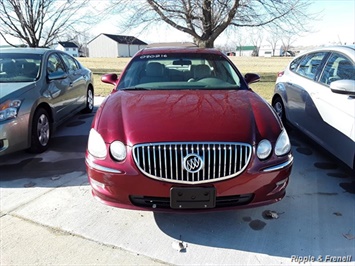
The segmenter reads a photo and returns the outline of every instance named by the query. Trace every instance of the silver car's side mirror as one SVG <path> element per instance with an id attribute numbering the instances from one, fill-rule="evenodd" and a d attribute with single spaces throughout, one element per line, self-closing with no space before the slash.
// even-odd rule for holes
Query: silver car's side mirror
<path id="1" fill-rule="evenodd" d="M 343 80 L 338 80 L 330 83 L 330 89 L 335 93 L 351 95 L 355 95 L 355 80 L 351 80 L 345 79 Z"/>

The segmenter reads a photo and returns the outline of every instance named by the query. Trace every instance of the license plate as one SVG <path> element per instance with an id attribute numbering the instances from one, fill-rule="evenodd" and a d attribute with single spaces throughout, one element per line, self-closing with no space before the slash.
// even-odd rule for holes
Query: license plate
<path id="1" fill-rule="evenodd" d="M 212 187 L 208 188 L 190 188 L 172 187 L 170 190 L 170 207 L 174 209 L 200 209 L 215 208 L 216 196 L 215 188 Z"/>

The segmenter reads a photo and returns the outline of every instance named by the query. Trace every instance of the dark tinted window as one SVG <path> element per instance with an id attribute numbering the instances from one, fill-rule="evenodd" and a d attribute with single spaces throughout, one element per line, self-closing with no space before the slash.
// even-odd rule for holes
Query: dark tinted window
<path id="1" fill-rule="evenodd" d="M 311 79 L 314 79 L 317 72 L 320 69 L 321 63 L 323 59 L 326 54 L 326 52 L 320 52 L 316 53 L 312 53 L 304 56 L 300 62 L 295 72 L 300 75 Z"/>
<path id="2" fill-rule="evenodd" d="M 302 59 L 304 57 L 300 57 L 298 58 L 297 58 L 291 62 L 290 66 L 290 70 L 294 72 L 297 68 L 298 66 L 298 65 Z"/>
<path id="3" fill-rule="evenodd" d="M 342 55 L 337 53 L 333 53 L 329 58 L 326 64 L 322 74 L 320 80 L 321 83 L 329 85 L 332 82 L 338 80 L 344 79 L 348 79 L 355 80 L 355 67 L 354 65 L 349 59 Z"/>

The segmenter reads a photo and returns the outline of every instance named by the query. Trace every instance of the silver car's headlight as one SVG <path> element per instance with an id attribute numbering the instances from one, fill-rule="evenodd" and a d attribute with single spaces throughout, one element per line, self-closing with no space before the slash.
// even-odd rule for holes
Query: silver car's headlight
<path id="1" fill-rule="evenodd" d="M 281 156 L 286 154 L 290 151 L 291 147 L 291 144 L 287 133 L 286 130 L 283 130 L 280 134 L 276 142 L 275 147 L 275 153 L 277 156 Z"/>
<path id="2" fill-rule="evenodd" d="M 272 146 L 269 140 L 263 139 L 265 140 L 260 141 L 257 147 L 257 152 L 256 152 L 259 159 L 266 159 L 270 154 L 272 150 Z"/>
<path id="3" fill-rule="evenodd" d="M 19 100 L 9 100 L 1 104 L 0 105 L 0 121 L 2 121 L 14 118 L 18 115 L 18 110 L 21 104 L 21 101 Z"/>
<path id="4" fill-rule="evenodd" d="M 119 161 L 123 161 L 126 157 L 127 153 L 126 151 L 126 147 L 122 142 L 118 141 L 113 141 L 110 146 L 110 150 L 112 157 Z"/>
<path id="5" fill-rule="evenodd" d="M 88 141 L 88 152 L 93 156 L 99 158 L 105 158 L 107 154 L 106 144 L 105 143 L 102 137 L 96 130 L 92 128 L 90 131 Z"/>

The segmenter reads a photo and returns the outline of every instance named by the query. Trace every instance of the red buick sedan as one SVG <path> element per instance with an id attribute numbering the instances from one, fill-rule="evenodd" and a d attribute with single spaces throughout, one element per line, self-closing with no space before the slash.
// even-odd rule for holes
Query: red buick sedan
<path id="1" fill-rule="evenodd" d="M 233 63 L 218 50 L 193 47 L 155 47 L 142 49 L 134 56 L 121 75 L 109 74 L 102 77 L 102 81 L 115 85 L 114 91 L 103 102 L 95 116 L 89 136 L 86 157 L 87 172 L 94 197 L 111 206 L 140 210 L 167 211 L 207 211 L 259 206 L 277 202 L 284 197 L 293 162 L 290 143 L 287 133 L 280 120 L 268 103 L 250 89 L 248 85 L 259 80 L 259 76 L 255 74 L 247 74 L 243 77 Z"/>

